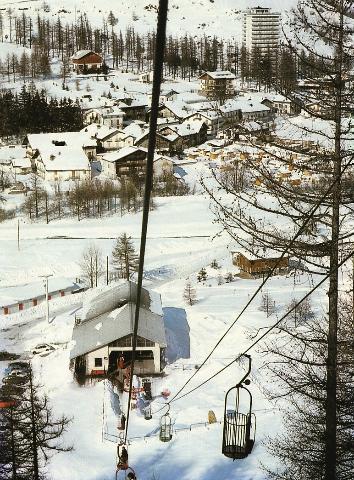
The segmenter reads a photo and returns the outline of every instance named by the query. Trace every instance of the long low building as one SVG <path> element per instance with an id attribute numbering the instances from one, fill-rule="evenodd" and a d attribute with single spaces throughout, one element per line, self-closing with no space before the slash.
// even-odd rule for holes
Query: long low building
<path id="1" fill-rule="evenodd" d="M 0 289 L 1 304 L 0 305 L 0 314 L 6 315 L 15 313 L 33 307 L 35 307 L 45 301 L 46 297 L 42 280 L 28 284 L 16 286 L 17 287 L 4 287 Z M 65 278 L 49 278 L 49 287 L 48 298 L 49 300 L 77 293 L 85 289 L 84 285 L 79 282 L 73 282 Z"/>
<path id="2" fill-rule="evenodd" d="M 116 284 L 101 288 L 91 299 L 84 303 L 80 320 L 76 322 L 72 337 L 73 345 L 70 355 L 76 376 L 101 376 L 116 370 L 119 357 L 124 354 L 125 366 L 129 367 L 132 356 L 132 339 L 134 327 L 137 288 L 135 283 L 130 281 L 121 281 Z M 141 297 L 136 357 L 134 371 L 138 374 L 154 374 L 162 372 L 166 339 L 160 295 L 144 288 Z"/>

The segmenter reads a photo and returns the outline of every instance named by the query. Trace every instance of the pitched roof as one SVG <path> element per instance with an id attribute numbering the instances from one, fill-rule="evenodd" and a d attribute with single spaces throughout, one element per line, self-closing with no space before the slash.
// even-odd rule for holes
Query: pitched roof
<path id="1" fill-rule="evenodd" d="M 88 353 L 108 344 L 113 341 L 133 333 L 135 306 L 137 288 L 135 283 L 130 281 L 123 281 L 103 287 L 88 300 L 84 303 L 82 313 L 81 322 L 78 326 L 74 327 L 72 339 L 74 344 L 70 354 L 70 358 L 75 358 L 80 355 Z M 141 297 L 138 335 L 151 341 L 159 343 L 162 347 L 166 346 L 166 342 L 160 294 L 143 288 Z"/>
<path id="2" fill-rule="evenodd" d="M 101 55 L 98 54 L 91 50 L 81 50 L 77 52 L 71 57 L 74 60 L 78 60 L 92 53 L 93 54 L 97 55 L 102 58 Z"/>
<path id="3" fill-rule="evenodd" d="M 206 74 L 212 78 L 215 79 L 234 79 L 236 78 L 234 74 L 233 74 L 229 71 L 207 71 L 203 73 L 199 78 Z"/>
<path id="4" fill-rule="evenodd" d="M 147 149 L 142 147 L 132 146 L 126 146 L 117 151 L 113 152 L 110 152 L 103 155 L 103 160 L 110 162 L 115 162 L 120 160 L 138 151 L 143 151 L 141 152 L 147 153 Z"/>
<path id="5" fill-rule="evenodd" d="M 34 150 L 38 151 L 45 168 L 48 172 L 53 170 L 60 171 L 83 170 L 90 170 L 90 165 L 87 156 L 83 150 L 83 146 L 88 146 L 92 140 L 88 132 L 57 132 L 51 133 L 30 134 L 27 136 L 30 147 Z"/>

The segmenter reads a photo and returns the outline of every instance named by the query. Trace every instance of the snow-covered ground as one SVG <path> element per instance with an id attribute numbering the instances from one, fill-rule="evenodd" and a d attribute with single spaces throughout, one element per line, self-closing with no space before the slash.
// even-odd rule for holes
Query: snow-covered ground
<path id="1" fill-rule="evenodd" d="M 48 0 L 44 2 L 49 5 L 50 11 L 45 13 L 43 9 L 43 0 L 30 0 L 12 4 L 15 12 L 19 8 L 28 7 L 26 14 L 35 15 L 39 12 L 51 20 L 60 19 L 62 23 L 71 22 L 79 18 L 81 14 L 85 14 L 94 27 L 102 27 L 103 21 L 107 21 L 108 14 L 111 10 L 118 20 L 117 29 L 125 30 L 127 26 L 133 27 L 137 33 L 144 33 L 155 28 L 156 22 L 156 12 L 157 0 L 122 0 L 118 3 L 114 0 L 107 0 L 103 2 L 87 2 L 83 0 Z M 257 2 L 251 3 L 247 0 L 169 0 L 169 15 L 168 34 L 184 34 L 216 36 L 220 37 L 222 32 L 223 39 L 232 38 L 237 40 L 241 38 L 242 12 L 245 8 L 258 6 Z M 296 0 L 264 0 L 261 4 L 265 7 L 270 7 L 280 11 L 287 10 L 296 4 Z M 9 3 L 1 0 L 0 6 L 8 7 Z"/>
<path id="2" fill-rule="evenodd" d="M 167 387 L 174 394 L 193 373 L 190 367 L 201 362 L 259 285 L 260 280 L 247 280 L 236 277 L 232 283 L 218 284 L 218 276 L 227 272 L 238 273 L 231 260 L 232 243 L 226 235 L 215 236 L 219 229 L 209 208 L 209 199 L 200 193 L 193 196 L 162 198 L 157 200 L 157 209 L 151 212 L 145 265 L 147 284 L 161 294 L 163 307 L 185 309 L 190 331 L 190 359 L 180 358 L 166 368 L 166 375 L 156 381 L 154 388 L 158 392 Z M 78 387 L 69 368 L 70 343 L 75 314 L 87 292 L 51 302 L 51 324 L 45 322 L 43 305 L 13 315 L 0 317 L 2 336 L 0 348 L 27 355 L 38 342 L 56 344 L 56 350 L 45 357 L 33 357 L 32 362 L 38 379 L 47 391 L 57 414 L 64 413 L 74 419 L 64 440 L 75 447 L 74 452 L 53 456 L 48 468 L 52 480 L 106 480 L 114 478 L 116 444 L 102 438 L 103 429 L 116 436 L 115 415 L 107 398 L 107 387 L 103 381 Z M 262 442 L 268 434 L 281 429 L 277 406 L 266 401 L 262 391 L 267 381 L 262 370 L 262 354 L 253 351 L 252 391 L 257 418 L 257 440 L 254 453 L 245 460 L 232 462 L 221 455 L 222 428 L 220 424 L 193 427 L 189 430 L 178 431 L 193 424 L 207 421 L 209 410 L 213 410 L 218 420 L 222 420 L 224 393 L 242 377 L 243 365 L 235 364 L 196 392 L 172 404 L 171 415 L 177 432 L 169 444 L 161 443 L 154 434 L 158 429 L 161 412 L 146 422 L 137 410 L 132 412 L 128 437 L 140 437 L 131 441 L 128 454 L 140 480 L 168 478 L 172 480 L 211 480 L 246 479 L 261 480 L 265 478 L 259 462 L 271 461 Z M 0 255 L 2 292 L 8 287 L 36 280 L 43 273 L 52 273 L 56 277 L 80 276 L 79 260 L 84 247 L 94 241 L 105 255 L 110 255 L 115 238 L 123 232 L 132 235 L 136 249 L 139 245 L 141 213 L 78 221 L 70 219 L 52 222 L 48 225 L 21 220 L 19 252 L 15 241 L 17 220 L 6 221 L 0 227 L 1 249 Z M 260 298 L 256 299 L 185 391 L 190 390 L 234 358 L 251 343 L 250 334 L 273 323 L 294 296 L 298 298 L 309 289 L 310 279 L 304 274 L 295 281 L 293 277 L 274 277 L 268 283 L 267 290 L 276 302 L 276 313 L 268 318 L 259 310 Z M 182 296 L 187 277 L 197 289 L 198 302 L 192 306 L 185 306 Z M 199 164 L 185 166 L 189 180 L 195 181 L 202 172 L 206 173 L 207 167 Z M 315 308 L 322 313 L 325 305 L 325 287 L 314 298 Z M 196 274 L 202 267 L 207 267 L 208 279 L 202 283 L 197 283 Z M 164 401 L 161 396 L 152 402 L 152 411 L 159 411 Z M 211 268 L 210 264 L 216 258 L 221 270 Z M 101 415 L 105 404 L 106 416 Z"/>

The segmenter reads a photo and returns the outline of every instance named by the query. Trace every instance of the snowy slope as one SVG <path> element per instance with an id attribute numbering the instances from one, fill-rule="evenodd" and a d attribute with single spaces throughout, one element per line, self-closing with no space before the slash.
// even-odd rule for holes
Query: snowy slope
<path id="1" fill-rule="evenodd" d="M 194 365 L 200 363 L 248 300 L 261 280 L 236 279 L 230 284 L 218 285 L 217 275 L 238 271 L 231 263 L 230 242 L 226 235 L 214 237 L 218 230 L 209 207 L 209 200 L 200 194 L 195 196 L 158 199 L 158 209 L 151 212 L 146 255 L 146 268 L 149 286 L 161 294 L 164 309 L 185 309 L 189 329 L 190 358 L 180 358 L 166 368 L 166 376 L 155 381 L 155 393 L 168 387 L 173 394 L 192 375 Z M 213 409 L 219 421 L 222 417 L 225 391 L 239 379 L 243 371 L 242 365 L 236 364 L 197 391 L 172 405 L 171 414 L 177 433 L 169 444 L 162 444 L 154 434 L 158 431 L 160 413 L 147 423 L 138 411 L 132 411 L 129 438 L 134 437 L 129 448 L 131 463 L 137 471 L 139 480 L 163 479 L 167 477 L 171 480 L 264 480 L 265 476 L 259 462 L 271 461 L 262 443 L 269 432 L 280 431 L 281 425 L 276 406 L 266 401 L 262 391 L 268 380 L 261 369 L 262 356 L 256 349 L 252 353 L 254 361 L 251 385 L 257 417 L 257 442 L 253 454 L 244 461 L 232 462 L 221 455 L 221 425 L 205 426 L 190 426 L 207 420 L 208 411 Z M 42 307 L 0 318 L 2 333 L 1 347 L 19 353 L 28 352 L 39 342 L 56 343 L 56 350 L 47 356 L 33 358 L 36 376 L 45 386 L 57 414 L 64 413 L 74 419 L 64 440 L 75 447 L 73 453 L 55 455 L 48 466 L 51 480 L 114 480 L 116 444 L 102 438 L 103 428 L 111 435 L 116 435 L 116 418 L 102 381 L 81 388 L 74 382 L 69 366 L 70 343 L 75 314 L 85 293 L 72 299 L 64 298 L 51 303 L 51 324 L 46 324 Z M 69 272 L 72 276 L 79 272 L 78 260 L 86 244 L 95 239 L 105 255 L 110 254 L 115 237 L 125 231 L 133 237 L 136 248 L 140 232 L 141 213 L 78 222 L 69 219 L 45 224 L 21 223 L 21 247 L 18 253 L 13 239 L 17 222 L 9 220 L 1 225 L 0 238 L 4 247 L 0 254 L 3 286 L 24 282 L 25 279 L 34 278 L 45 268 L 58 276 Z M 311 279 L 304 275 L 297 278 L 273 277 L 266 288 L 277 304 L 276 313 L 269 318 L 259 310 L 260 298 L 255 301 L 186 390 L 195 386 L 233 359 L 250 344 L 250 334 L 273 323 L 283 313 L 292 296 L 299 297 L 309 290 Z M 191 307 L 185 305 L 182 298 L 186 278 L 190 278 L 197 290 L 198 303 Z M 188 329 L 184 326 L 175 336 L 172 347 L 179 357 L 188 357 L 187 349 L 179 349 L 179 342 L 187 342 Z M 314 298 L 314 307 L 319 313 L 324 310 L 326 291 L 324 286 Z M 197 178 L 208 167 L 197 164 L 185 167 L 190 178 Z M 203 266 L 207 267 L 208 279 L 203 283 L 197 283 L 196 274 Z M 152 403 L 153 411 L 159 410 L 165 401 L 160 396 Z M 211 269 L 210 264 L 215 257 L 222 270 Z"/>
<path id="2" fill-rule="evenodd" d="M 169 15 L 168 34 L 188 33 L 195 35 L 215 35 L 239 40 L 241 33 L 241 11 L 248 7 L 257 6 L 259 2 L 250 2 L 246 0 L 169 0 Z M 71 21 L 85 13 L 94 26 L 101 27 L 111 10 L 118 19 L 117 28 L 123 30 L 130 25 L 138 32 L 143 33 L 156 28 L 156 10 L 148 6 L 158 6 L 157 0 L 122 0 L 118 2 L 114 0 L 107 0 L 103 2 L 88 2 L 84 0 L 46 0 L 51 10 L 45 15 L 49 18 L 56 19 L 58 15 L 63 22 Z M 294 6 L 296 0 L 265 0 L 261 2 L 262 6 L 270 7 L 276 10 L 284 11 Z M 20 5 L 12 4 L 14 10 L 28 6 L 30 12 L 36 13 L 40 11 L 43 15 L 42 1 L 23 1 Z M 0 5 L 8 6 L 8 2 L 1 0 Z"/>

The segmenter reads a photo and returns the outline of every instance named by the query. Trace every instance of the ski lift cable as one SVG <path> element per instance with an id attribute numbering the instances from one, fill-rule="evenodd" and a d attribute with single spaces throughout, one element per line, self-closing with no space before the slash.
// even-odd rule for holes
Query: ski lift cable
<path id="1" fill-rule="evenodd" d="M 146 173 L 143 212 L 141 236 L 138 273 L 136 301 L 132 347 L 131 372 L 129 386 L 129 394 L 124 440 L 126 443 L 128 433 L 130 413 L 130 405 L 132 396 L 134 368 L 136 353 L 141 295 L 145 253 L 151 194 L 153 181 L 153 164 L 156 141 L 156 136 L 159 100 L 162 78 L 166 36 L 166 31 L 168 4 L 168 0 L 159 0 L 157 27 L 155 50 L 154 68 L 152 90 L 152 96 L 150 116 L 149 137 L 146 167 Z"/>
<path id="2" fill-rule="evenodd" d="M 332 182 L 328 188 L 306 217 L 306 218 L 302 225 L 284 250 L 260 285 L 242 309 L 235 319 L 216 343 L 208 355 L 195 371 L 171 399 L 168 403 L 173 402 L 197 374 L 210 358 L 217 348 L 248 308 L 261 290 L 276 270 L 284 257 L 290 250 L 300 235 L 302 235 L 307 226 L 322 203 L 331 192 L 334 187 L 341 179 L 346 170 L 354 163 L 354 156 L 349 161 L 343 168 L 340 173 Z"/>
<path id="3" fill-rule="evenodd" d="M 226 365 L 211 376 L 195 387 L 184 394 L 178 397 L 175 396 L 170 402 L 171 403 L 181 399 L 194 392 L 200 388 L 213 379 L 232 365 L 239 360 L 242 356 L 246 354 L 272 331 L 286 318 L 305 300 L 315 291 L 328 280 L 329 277 L 345 263 L 350 259 L 354 257 L 354 250 L 344 258 L 338 265 L 335 269 L 331 269 L 327 275 L 318 283 L 305 295 L 284 315 L 271 326 L 257 339 L 244 351 L 240 354 L 233 360 Z"/>

